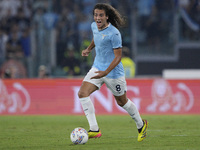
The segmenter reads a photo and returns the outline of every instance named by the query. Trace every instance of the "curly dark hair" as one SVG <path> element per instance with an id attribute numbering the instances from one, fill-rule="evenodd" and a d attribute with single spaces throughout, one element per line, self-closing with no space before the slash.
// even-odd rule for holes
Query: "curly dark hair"
<path id="1" fill-rule="evenodd" d="M 109 22 L 114 26 L 119 29 L 121 27 L 125 25 L 125 20 L 117 10 L 110 5 L 105 3 L 97 3 L 94 7 L 93 11 L 93 15 L 94 15 L 94 11 L 95 9 L 104 10 L 106 14 L 107 17 L 108 15 L 108 19 L 107 21 Z"/>

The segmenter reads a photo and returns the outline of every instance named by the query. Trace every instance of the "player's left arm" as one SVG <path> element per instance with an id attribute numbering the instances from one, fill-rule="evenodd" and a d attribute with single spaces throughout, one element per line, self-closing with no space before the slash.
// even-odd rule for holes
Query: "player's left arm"
<path id="1" fill-rule="evenodd" d="M 97 79 L 101 78 L 105 76 L 109 73 L 121 62 L 122 54 L 122 48 L 116 48 L 115 50 L 114 48 L 114 53 L 115 57 L 109 66 L 105 71 L 97 71 L 94 73 L 99 73 L 97 75 L 92 77 L 91 79 Z"/>

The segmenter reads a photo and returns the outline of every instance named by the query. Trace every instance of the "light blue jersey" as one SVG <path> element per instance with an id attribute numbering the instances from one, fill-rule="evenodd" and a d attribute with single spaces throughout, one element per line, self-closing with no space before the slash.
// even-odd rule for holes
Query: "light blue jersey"
<path id="1" fill-rule="evenodd" d="M 93 66 L 94 67 L 101 71 L 105 71 L 109 66 L 115 57 L 114 53 L 114 49 L 117 48 L 122 48 L 122 42 L 121 35 L 118 29 L 111 24 L 105 29 L 99 31 L 95 22 L 94 21 L 91 25 L 92 30 L 93 34 L 93 37 L 95 45 L 96 56 L 94 61 Z M 106 77 L 114 79 L 116 79 L 122 76 L 124 76 L 124 71 L 122 63 L 120 62 Z"/>

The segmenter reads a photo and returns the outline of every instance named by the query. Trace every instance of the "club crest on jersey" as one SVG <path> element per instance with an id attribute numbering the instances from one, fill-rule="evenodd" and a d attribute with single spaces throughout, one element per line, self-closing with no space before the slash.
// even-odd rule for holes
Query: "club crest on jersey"
<path id="1" fill-rule="evenodd" d="M 106 38 L 104 37 L 106 36 L 108 36 L 103 34 L 102 35 L 102 39 Z"/>

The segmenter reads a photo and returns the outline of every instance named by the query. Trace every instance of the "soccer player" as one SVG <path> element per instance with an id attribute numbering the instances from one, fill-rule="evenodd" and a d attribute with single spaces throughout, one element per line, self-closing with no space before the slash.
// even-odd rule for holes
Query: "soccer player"
<path id="1" fill-rule="evenodd" d="M 121 62 L 122 52 L 122 42 L 121 35 L 118 29 L 120 27 L 125 23 L 123 19 L 117 10 L 110 5 L 102 3 L 99 3 L 94 6 L 93 13 L 94 21 L 91 25 L 92 30 L 93 34 L 93 38 L 90 44 L 86 49 L 82 51 L 82 56 L 88 56 L 94 47 L 95 48 L 96 54 L 94 62 L 92 67 L 84 78 L 78 94 L 81 104 L 87 119 L 90 127 L 88 134 L 89 138 L 94 138 L 101 137 L 102 134 L 100 130 L 96 119 L 94 106 L 90 98 L 90 94 L 99 89 L 105 83 L 108 88 L 110 89 L 116 100 L 118 105 L 124 108 L 134 120 L 138 129 L 138 142 L 142 141 L 146 136 L 147 124 L 147 120 L 142 120 L 137 108 L 133 102 L 127 98 L 126 93 L 127 89 L 124 71 L 123 66 Z"/>

